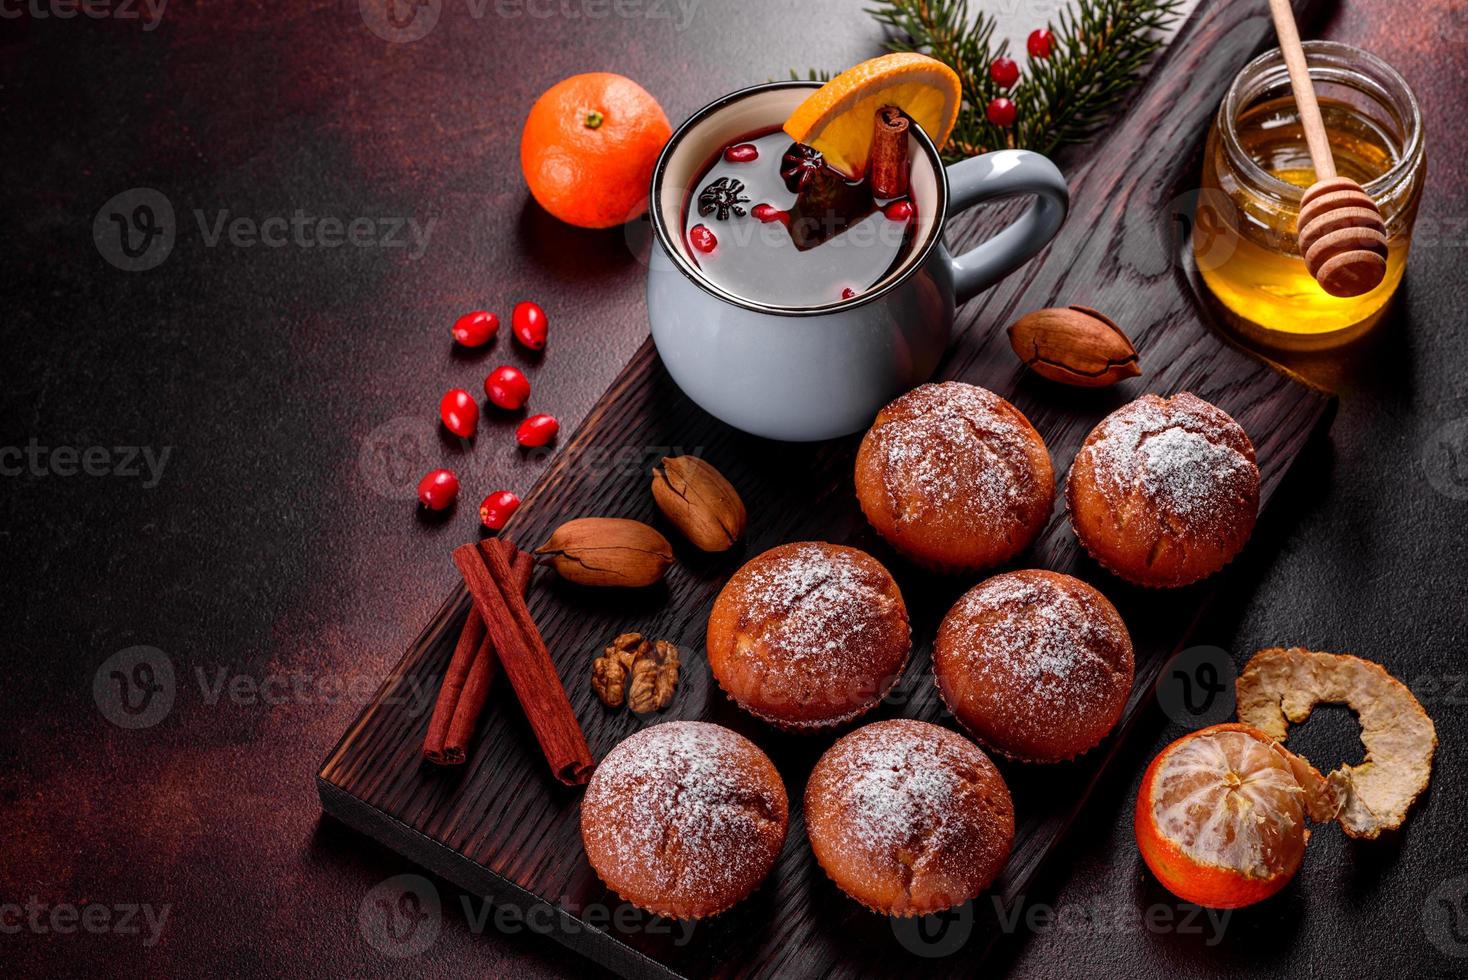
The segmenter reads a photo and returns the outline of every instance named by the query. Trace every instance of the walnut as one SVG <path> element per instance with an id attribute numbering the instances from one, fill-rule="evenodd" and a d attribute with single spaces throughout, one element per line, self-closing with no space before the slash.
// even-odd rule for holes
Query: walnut
<path id="1" fill-rule="evenodd" d="M 628 633 L 617 637 L 605 650 L 604 654 L 592 662 L 592 687 L 597 696 L 609 707 L 620 707 L 626 699 L 628 678 L 637 659 L 645 653 L 651 654 L 651 645 L 639 633 Z"/>
<path id="2" fill-rule="evenodd" d="M 678 681 L 679 658 L 677 646 L 659 639 L 650 651 L 639 655 L 633 665 L 630 685 L 627 692 L 627 702 L 632 711 L 640 714 L 660 710 L 670 703 Z"/>

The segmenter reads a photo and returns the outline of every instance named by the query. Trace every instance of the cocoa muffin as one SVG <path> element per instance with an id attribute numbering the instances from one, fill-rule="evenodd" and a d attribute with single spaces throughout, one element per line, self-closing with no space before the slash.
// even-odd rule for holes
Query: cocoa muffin
<path id="1" fill-rule="evenodd" d="M 1014 838 L 1014 812 L 1010 792 L 1001 774 L 982 750 L 954 732 L 925 722 L 901 719 L 869 724 L 839 739 L 818 761 L 808 782 L 804 801 L 807 830 L 814 855 L 828 876 L 846 894 L 877 913 L 903 917 L 925 915 L 962 904 L 980 894 L 1003 869 Z"/>
<path id="2" fill-rule="evenodd" d="M 1118 721 L 1131 690 L 1134 674 L 1133 649 L 1127 628 L 1114 606 L 1098 591 L 1072 576 L 1041 570 L 1023 570 L 991 577 L 964 594 L 945 617 L 934 643 L 933 661 L 938 690 L 959 721 L 981 743 L 1006 756 L 1025 762 L 1051 763 L 1067 760 L 1096 746 Z"/>
<path id="3" fill-rule="evenodd" d="M 1072 465 L 1066 485 L 1068 509 L 1078 539 L 1096 561 L 1121 578 L 1138 585 L 1160 588 L 1188 585 L 1220 570 L 1241 550 L 1253 531 L 1259 506 L 1259 478 L 1254 449 L 1242 427 L 1223 410 L 1185 391 L 1169 399 L 1148 394 L 1110 414 L 1089 434 Z"/>
<path id="4" fill-rule="evenodd" d="M 843 724 L 876 706 L 899 678 L 910 651 L 910 627 L 906 608 L 896 583 L 880 562 L 858 549 L 819 542 L 798 542 L 775 547 L 750 560 L 731 577 L 713 605 L 707 632 L 707 650 L 712 674 L 726 693 L 746 711 L 780 728 L 813 730 Z"/>
<path id="5" fill-rule="evenodd" d="M 1054 473 L 1044 441 L 1023 414 L 1006 400 L 983 388 L 956 382 L 922 385 L 884 407 L 861 443 L 855 470 L 856 495 L 869 522 L 892 547 L 914 563 L 936 572 L 971 572 L 1005 562 L 1026 549 L 1044 525 L 1054 500 Z"/>
<path id="6" fill-rule="evenodd" d="M 788 803 L 782 780 L 769 758 L 752 742 L 727 728 L 707 723 L 681 721 L 652 726 L 627 737 L 604 758 L 592 776 L 582 802 L 581 831 L 588 860 L 600 879 L 623 899 L 640 908 L 669 918 L 692 919 L 718 914 L 748 896 L 771 870 L 781 849 L 788 824 Z"/>

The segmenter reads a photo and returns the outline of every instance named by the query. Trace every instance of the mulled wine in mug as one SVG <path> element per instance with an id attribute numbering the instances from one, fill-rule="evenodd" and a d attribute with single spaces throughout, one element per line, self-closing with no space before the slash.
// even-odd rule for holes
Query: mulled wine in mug
<path id="1" fill-rule="evenodd" d="M 657 240 L 649 267 L 648 300 L 652 337 L 672 378 L 693 401 L 724 422 L 756 435 L 796 442 L 843 436 L 866 427 L 884 403 L 930 378 L 951 337 L 955 308 L 1035 255 L 1055 236 L 1067 212 L 1068 196 L 1063 176 L 1047 158 L 1027 150 L 1001 150 L 945 166 L 929 137 L 917 126 L 907 128 L 907 187 L 893 198 L 872 191 L 872 180 L 845 181 L 807 148 L 795 143 L 779 128 L 818 83 L 778 82 L 743 89 L 703 107 L 674 132 L 653 171 L 650 212 Z M 977 203 L 1026 194 L 1035 199 L 1011 225 L 979 246 L 954 257 L 940 240 L 948 217 Z"/>

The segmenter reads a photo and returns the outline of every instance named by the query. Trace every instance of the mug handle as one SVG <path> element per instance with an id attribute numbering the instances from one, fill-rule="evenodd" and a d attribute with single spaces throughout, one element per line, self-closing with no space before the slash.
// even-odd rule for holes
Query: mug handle
<path id="1" fill-rule="evenodd" d="M 1069 201 L 1068 190 L 1062 173 L 1046 156 L 1027 150 L 1001 150 L 970 158 L 947 167 L 950 196 L 949 216 L 983 202 L 1023 194 L 1033 194 L 1036 199 L 1012 224 L 988 240 L 959 255 L 949 257 L 957 304 L 962 304 L 1033 257 L 1055 237 L 1067 213 Z"/>

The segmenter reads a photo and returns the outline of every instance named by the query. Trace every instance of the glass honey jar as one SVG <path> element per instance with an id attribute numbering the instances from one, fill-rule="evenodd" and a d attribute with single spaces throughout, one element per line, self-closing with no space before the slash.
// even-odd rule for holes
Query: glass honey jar
<path id="1" fill-rule="evenodd" d="M 1326 346 L 1356 337 L 1377 322 L 1402 279 L 1425 174 L 1424 140 L 1420 107 L 1405 80 L 1387 64 L 1364 50 L 1333 42 L 1314 41 L 1303 44 L 1338 173 L 1358 181 L 1381 210 L 1388 238 L 1388 264 L 1382 284 L 1364 295 L 1340 299 L 1327 294 L 1311 276 L 1299 252 L 1296 225 L 1301 195 L 1316 179 L 1281 52 L 1273 49 L 1246 65 L 1227 91 L 1207 140 L 1191 244 L 1198 271 L 1232 325 L 1247 337 L 1285 348 Z"/>

